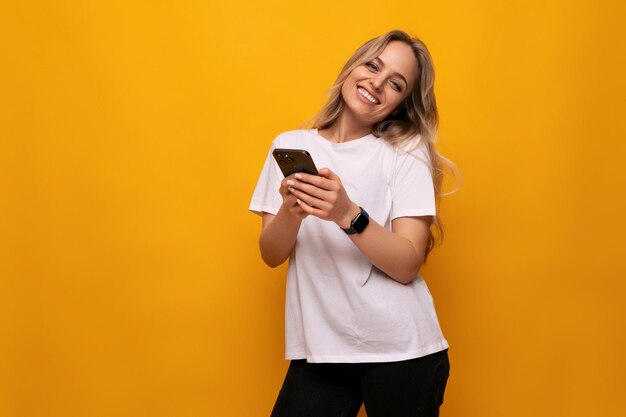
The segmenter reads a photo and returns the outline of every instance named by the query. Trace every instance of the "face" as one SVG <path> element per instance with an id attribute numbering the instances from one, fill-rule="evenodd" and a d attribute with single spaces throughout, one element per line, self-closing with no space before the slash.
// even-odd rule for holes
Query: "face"
<path id="1" fill-rule="evenodd" d="M 418 62 L 410 46 L 400 41 L 392 41 L 385 48 L 378 57 L 359 66 L 352 71 L 342 85 L 341 94 L 346 105 L 344 111 L 349 115 L 353 117 L 361 124 L 372 126 L 374 124 L 381 121 L 396 109 L 410 93 L 416 81 L 418 70 Z"/>

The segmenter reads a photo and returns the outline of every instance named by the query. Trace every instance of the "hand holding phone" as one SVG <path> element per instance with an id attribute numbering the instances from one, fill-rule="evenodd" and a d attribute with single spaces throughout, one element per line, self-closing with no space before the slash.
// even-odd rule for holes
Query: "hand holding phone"
<path id="1" fill-rule="evenodd" d="M 306 150 L 277 148 L 273 152 L 273 156 L 275 159 L 284 176 L 287 177 L 294 173 L 302 172 L 314 175 L 319 175 L 319 174 L 311 156 Z"/>

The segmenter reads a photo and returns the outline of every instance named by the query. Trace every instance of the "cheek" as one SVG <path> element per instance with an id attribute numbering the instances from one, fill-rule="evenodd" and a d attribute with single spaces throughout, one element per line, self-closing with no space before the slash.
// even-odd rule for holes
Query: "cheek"
<path id="1" fill-rule="evenodd" d="M 401 104 L 404 99 L 404 97 L 390 87 L 389 86 L 389 91 L 386 91 L 387 103 L 388 107 L 392 109 L 394 109 L 400 104 Z"/>
<path id="2" fill-rule="evenodd" d="M 345 101 L 345 99 L 350 96 L 349 95 L 353 93 L 356 85 L 359 79 L 355 73 L 355 71 L 353 71 L 346 79 L 342 85 L 341 92 L 341 94 Z"/>
<path id="3" fill-rule="evenodd" d="M 343 84 L 343 88 L 350 88 L 355 85 L 356 81 L 357 83 L 357 78 L 353 72 L 347 77 Z"/>
<path id="4" fill-rule="evenodd" d="M 350 89 L 349 84 L 349 80 L 346 80 L 343 84 L 341 90 L 341 95 L 344 101 L 345 101 L 348 96 L 348 94 Z"/>
<path id="5" fill-rule="evenodd" d="M 392 106 L 393 110 L 394 109 L 401 105 L 403 101 L 403 98 L 399 98 L 395 100 L 394 99 Z"/>
<path id="6" fill-rule="evenodd" d="M 349 74 L 344 83 L 345 84 L 350 84 L 355 85 L 358 81 L 363 80 L 368 77 L 369 73 L 370 74 L 368 70 L 364 69 L 361 67 L 357 67 Z"/>
<path id="7" fill-rule="evenodd" d="M 411 90 L 407 91 L 409 92 L 406 92 L 399 94 L 396 92 L 396 96 L 395 94 L 393 101 L 394 101 L 394 108 L 398 107 L 399 106 L 404 102 L 405 102 L 411 93 Z"/>

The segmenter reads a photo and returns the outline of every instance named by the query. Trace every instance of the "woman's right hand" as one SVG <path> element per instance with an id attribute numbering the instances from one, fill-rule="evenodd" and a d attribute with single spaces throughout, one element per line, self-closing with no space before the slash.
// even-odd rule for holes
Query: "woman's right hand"
<path id="1" fill-rule="evenodd" d="M 279 191 L 283 200 L 281 207 L 276 214 L 263 213 L 263 224 L 259 242 L 261 255 L 266 264 L 271 267 L 275 267 L 286 261 L 289 257 L 293 249 L 302 220 L 308 216 L 300 206 L 296 197 L 288 190 L 287 180 L 292 178 L 291 176 L 282 180 Z"/>
<path id="2" fill-rule="evenodd" d="M 308 216 L 309 214 L 304 211 L 298 203 L 298 199 L 289 191 L 287 183 L 288 180 L 293 180 L 295 174 L 293 174 L 288 177 L 283 179 L 280 186 L 279 192 L 283 199 L 283 208 L 293 217 L 299 220 L 302 220 Z"/>

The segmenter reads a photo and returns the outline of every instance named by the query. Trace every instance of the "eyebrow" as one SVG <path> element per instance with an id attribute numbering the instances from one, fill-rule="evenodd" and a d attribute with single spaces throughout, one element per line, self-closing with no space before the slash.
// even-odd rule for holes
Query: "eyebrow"
<path id="1" fill-rule="evenodd" d="M 402 74 L 398 72 L 394 72 L 394 75 L 396 75 L 402 79 L 407 87 L 408 85 L 408 83 L 406 79 Z M 385 67 L 385 63 L 378 57 L 377 57 L 373 60 L 378 62 L 380 66 Z"/>

